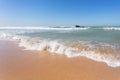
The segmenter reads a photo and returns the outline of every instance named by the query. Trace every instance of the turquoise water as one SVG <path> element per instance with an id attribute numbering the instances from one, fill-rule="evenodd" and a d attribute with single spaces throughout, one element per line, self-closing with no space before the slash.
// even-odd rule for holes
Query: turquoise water
<path id="1" fill-rule="evenodd" d="M 66 27 L 0 27 L 0 38 L 3 39 L 3 38 L 6 39 L 17 41 L 19 42 L 19 46 L 22 46 L 29 50 L 40 50 L 38 51 L 46 50 L 51 52 L 52 53 L 64 54 L 65 55 L 69 57 L 73 57 L 84 56 L 93 60 L 100 62 L 104 62 L 110 66 L 115 67 L 116 67 L 120 66 L 120 27 L 86 27 L 82 28 Z"/>
<path id="2" fill-rule="evenodd" d="M 32 38 L 38 37 L 41 38 L 50 39 L 59 40 L 70 41 L 74 42 L 85 41 L 87 42 L 88 41 L 95 43 L 104 43 L 112 45 L 114 45 L 114 47 L 119 47 L 120 45 L 120 30 L 114 30 L 108 29 L 99 28 L 95 27 L 97 28 L 82 29 L 70 30 L 63 30 L 65 29 L 61 30 L 56 29 L 54 30 L 30 30 L 30 31 L 28 30 L 24 33 L 18 34 L 21 35 L 28 36 Z M 119 27 L 117 28 L 119 29 Z"/>

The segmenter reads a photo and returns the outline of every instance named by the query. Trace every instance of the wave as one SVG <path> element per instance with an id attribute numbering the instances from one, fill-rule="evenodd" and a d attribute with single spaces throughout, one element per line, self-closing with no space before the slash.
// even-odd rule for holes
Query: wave
<path id="1" fill-rule="evenodd" d="M 120 27 L 105 27 L 102 29 L 107 30 L 120 30 Z"/>
<path id="2" fill-rule="evenodd" d="M 28 26 L 22 27 L 24 26 L 20 27 L 14 27 L 10 26 L 8 27 L 0 27 L 0 30 L 4 29 L 13 30 L 15 29 L 20 30 L 89 30 L 87 29 L 92 30 L 120 30 L 120 27 L 87 27 L 89 26 L 77 28 L 73 27 L 54 27 L 40 26 L 41 27 Z"/>
<path id="3" fill-rule="evenodd" d="M 84 56 L 82 57 L 86 57 L 95 61 L 102 62 L 106 63 L 108 66 L 115 67 L 120 67 L 120 57 L 119 55 L 111 54 L 107 54 L 110 52 L 114 52 L 114 49 L 113 51 L 112 47 L 109 46 L 100 48 L 101 47 L 91 47 L 91 44 L 90 46 L 80 45 L 79 46 L 75 44 L 73 45 L 74 44 L 70 45 L 63 43 L 65 42 L 61 42 L 58 40 L 54 40 L 35 38 L 31 38 L 23 36 L 14 35 L 10 34 L 2 33 L 1 35 L 0 33 L 0 38 L 5 39 L 7 39 L 19 42 L 19 46 L 21 47 L 25 47 L 25 50 L 32 50 L 45 51 L 49 51 L 51 53 L 61 54 L 65 55 L 70 58 Z M 110 50 L 112 51 L 109 51 Z"/>
<path id="4" fill-rule="evenodd" d="M 85 30 L 89 28 L 89 27 L 80 28 L 68 27 L 0 27 L 0 29 L 7 29 L 14 30 L 12 29 L 25 30 Z"/>

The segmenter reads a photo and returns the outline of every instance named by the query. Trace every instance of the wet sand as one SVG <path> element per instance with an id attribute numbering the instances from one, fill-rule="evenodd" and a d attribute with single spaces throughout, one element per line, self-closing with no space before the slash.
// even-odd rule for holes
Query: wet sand
<path id="1" fill-rule="evenodd" d="M 36 51 L 31 51 L 23 50 L 23 48 L 19 48 L 17 44 L 18 43 L 7 41 L 0 41 L 0 80 L 120 80 L 120 67 L 114 68 L 108 66 L 104 63 L 96 62 L 89 59 L 83 57 L 71 58 L 67 58 L 67 57 L 63 55 L 59 55 L 46 52 L 47 51 L 42 52 Z"/>

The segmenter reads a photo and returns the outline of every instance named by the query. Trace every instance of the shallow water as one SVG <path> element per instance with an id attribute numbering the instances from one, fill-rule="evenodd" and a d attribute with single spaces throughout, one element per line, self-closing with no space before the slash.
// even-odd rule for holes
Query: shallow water
<path id="1" fill-rule="evenodd" d="M 65 27 L 0 27 L 0 35 L 1 39 L 6 39 L 13 40 L 19 42 L 19 46 L 24 47 L 29 50 L 37 50 L 42 51 L 44 50 L 49 51 L 53 53 L 64 54 L 68 57 L 73 57 L 84 56 L 93 60 L 107 63 L 110 66 L 115 67 L 120 66 L 120 35 L 120 27 L 87 27 L 83 28 Z"/>

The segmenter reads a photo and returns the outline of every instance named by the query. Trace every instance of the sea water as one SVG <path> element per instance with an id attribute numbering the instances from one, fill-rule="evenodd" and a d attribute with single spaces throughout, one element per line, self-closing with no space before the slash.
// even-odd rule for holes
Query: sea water
<path id="1" fill-rule="evenodd" d="M 37 27 L 26 26 L 24 27 L 20 27 L 16 26 L 18 27 L 0 27 L 0 38 L 3 39 L 11 40 L 16 41 L 18 42 L 20 47 L 24 47 L 26 51 L 27 50 L 49 51 L 51 53 L 61 54 L 65 55 L 70 58 L 77 57 L 84 57 L 100 62 L 105 62 L 108 66 L 115 67 L 119 67 L 120 65 L 120 27 L 105 27 L 101 26 L 97 27 L 89 27 L 87 26 L 82 28 L 68 27 L 41 27 L 43 26 Z"/>

